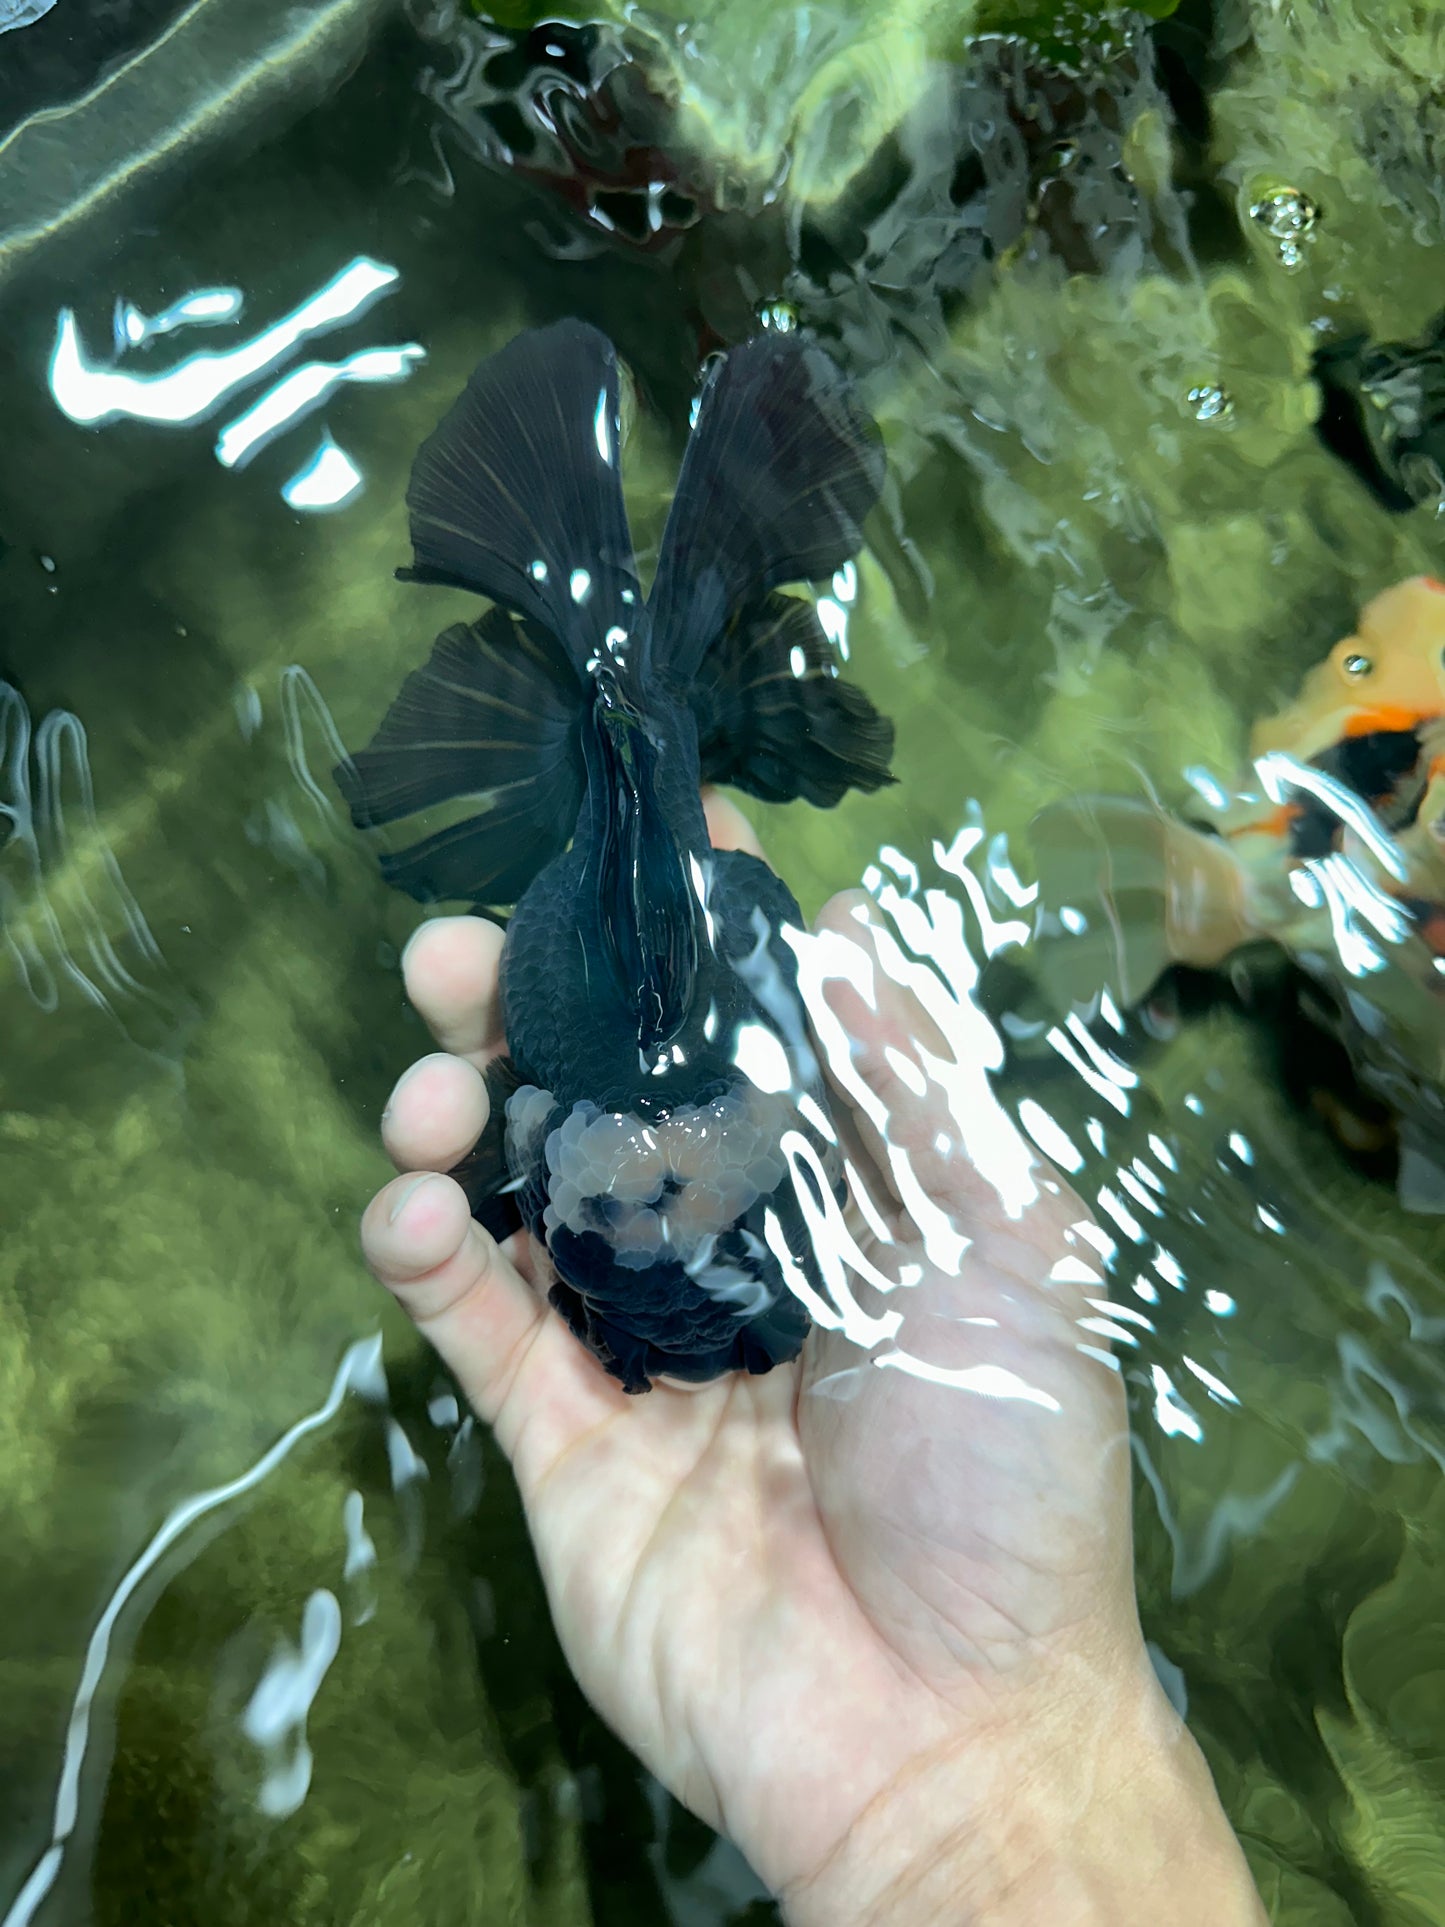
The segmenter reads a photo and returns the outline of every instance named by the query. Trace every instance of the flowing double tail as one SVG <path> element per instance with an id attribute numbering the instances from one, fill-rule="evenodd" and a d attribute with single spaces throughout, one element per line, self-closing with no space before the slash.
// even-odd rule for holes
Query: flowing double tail
<path id="1" fill-rule="evenodd" d="M 482 364 L 416 458 L 407 497 L 415 562 L 402 579 L 466 588 L 497 605 L 477 622 L 444 631 L 427 665 L 410 675 L 370 744 L 335 772 L 358 828 L 377 828 L 459 800 L 472 807 L 410 847 L 381 858 L 388 880 L 423 901 L 460 898 L 496 906 L 512 903 L 573 835 L 586 786 L 583 729 L 598 661 L 620 661 L 644 700 L 651 677 L 690 702 L 699 727 L 703 776 L 775 801 L 801 796 L 823 806 L 891 781 L 892 726 L 841 677 L 811 601 L 775 592 L 781 584 L 826 578 L 855 554 L 885 471 L 879 435 L 827 354 L 801 336 L 760 336 L 731 351 L 706 383 L 664 535 L 654 592 L 643 601 L 620 484 L 620 373 L 614 346 L 593 327 L 571 319 L 518 337 Z"/>
<path id="2" fill-rule="evenodd" d="M 1046 992 L 1063 1008 L 1088 1003 L 1106 987 L 1123 1009 L 1139 1003 L 1171 964 L 1212 968 L 1259 931 L 1250 919 L 1246 874 L 1226 842 L 1196 830 L 1142 800 L 1087 795 L 1050 804 L 1033 819 L 1029 829 L 1039 887 L 1033 940 L 1036 964 Z"/>

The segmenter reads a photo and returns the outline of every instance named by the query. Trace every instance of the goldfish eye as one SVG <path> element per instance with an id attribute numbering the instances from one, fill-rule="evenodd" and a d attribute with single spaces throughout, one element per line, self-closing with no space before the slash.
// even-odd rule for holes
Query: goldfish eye
<path id="1" fill-rule="evenodd" d="M 1343 659 L 1342 666 L 1344 673 L 1353 680 L 1360 680 L 1372 673 L 1374 665 L 1368 656 L 1356 652 L 1348 655 Z"/>

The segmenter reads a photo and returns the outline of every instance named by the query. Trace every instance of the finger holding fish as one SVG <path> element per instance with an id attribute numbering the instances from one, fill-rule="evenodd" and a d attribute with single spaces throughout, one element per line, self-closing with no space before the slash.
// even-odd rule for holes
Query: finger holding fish
<path id="1" fill-rule="evenodd" d="M 822 1184 L 838 1183 L 786 932 L 802 916 L 736 808 L 698 789 L 721 781 L 771 803 L 801 798 L 820 808 L 891 781 L 892 727 L 842 674 L 812 600 L 787 588 L 830 576 L 855 554 L 884 478 L 881 440 L 840 371 L 814 342 L 761 336 L 734 349 L 704 382 L 649 591 L 639 579 L 618 472 L 620 367 L 613 344 L 586 324 L 568 320 L 518 337 L 482 364 L 417 456 L 407 494 L 414 561 L 403 578 L 465 590 L 492 605 L 475 621 L 446 628 L 404 682 L 369 743 L 336 769 L 357 827 L 383 833 L 382 874 L 421 901 L 512 907 L 504 938 L 464 919 L 432 920 L 412 942 L 406 971 L 413 1000 L 443 1044 L 485 1077 L 486 1096 L 442 1065 L 423 1066 L 393 1103 L 387 1141 L 402 1162 L 453 1152 L 480 1118 L 478 1141 L 451 1167 L 479 1223 L 497 1238 L 523 1223 L 551 1254 L 550 1297 L 582 1344 L 631 1393 L 667 1377 L 702 1382 L 737 1368 L 760 1374 L 796 1355 L 808 1322 L 785 1284 L 785 1266 L 816 1269 L 780 1145 L 794 1126 L 815 1135 Z M 410 820 L 419 839 L 398 850 L 390 832 Z"/>
<path id="2" fill-rule="evenodd" d="M 752 825 L 733 799 L 714 787 L 706 786 L 702 791 L 702 802 L 710 843 L 716 851 L 739 851 L 765 861 L 766 857 L 760 840 Z"/>
<path id="3" fill-rule="evenodd" d="M 963 1233 L 1001 1220 L 1005 1212 L 995 1186 L 968 1155 L 951 1085 L 961 1073 L 983 1079 L 983 1070 L 969 1066 L 969 1048 L 954 1030 L 949 993 L 928 967 L 906 957 L 877 906 L 863 891 L 847 891 L 833 898 L 819 915 L 818 929 L 856 944 L 869 961 L 864 990 L 841 977 L 829 984 L 824 997 L 848 1041 L 848 1064 L 831 1061 L 828 1067 L 837 1102 L 846 1101 L 869 1153 L 897 1196 L 900 1178 L 906 1179 L 914 1216 L 926 1204 L 943 1211 Z M 1082 1214 L 1082 1207 L 1065 1187 L 1057 1185 L 1029 1207 L 1058 1228 Z"/>
<path id="4" fill-rule="evenodd" d="M 381 1118 L 383 1145 L 399 1171 L 449 1171 L 473 1148 L 488 1123 L 491 1106 L 482 1072 L 506 1047 L 501 1031 L 499 966 L 504 933 L 492 921 L 474 916 L 436 917 L 418 926 L 403 955 L 403 979 L 408 999 L 431 1031 L 441 1049 L 416 1061 L 397 1081 Z M 758 835 L 734 801 L 715 789 L 706 789 L 702 799 L 713 848 L 739 851 L 764 858 Z"/>
<path id="5" fill-rule="evenodd" d="M 550 1463 L 578 1434 L 607 1416 L 626 1397 L 592 1367 L 555 1313 L 540 1298 L 503 1247 L 471 1217 L 466 1195 L 451 1177 L 430 1173 L 400 1176 L 376 1195 L 362 1220 L 362 1246 L 369 1267 L 454 1372 L 472 1406 L 495 1429 L 502 1448 L 511 1458 L 525 1429 L 529 1451 L 540 1464 Z"/>
<path id="6" fill-rule="evenodd" d="M 839 976 L 823 993 L 830 1014 L 839 1022 L 847 1043 L 847 1062 L 840 1062 L 836 1052 L 826 1055 L 830 1086 L 852 1114 L 857 1132 L 894 1196 L 906 1203 L 899 1189 L 899 1164 L 906 1166 L 930 1198 L 947 1200 L 951 1191 L 951 1175 L 940 1160 L 939 1139 L 948 1136 L 952 1122 L 945 1093 L 923 1070 L 922 1053 L 941 1058 L 949 1054 L 945 1038 L 912 991 L 891 974 L 880 948 L 881 920 L 872 900 L 859 889 L 834 896 L 819 916 L 817 930 L 856 945 L 866 959 L 865 989 Z"/>
<path id="7" fill-rule="evenodd" d="M 1007 1689 L 1030 1651 L 1045 1644 L 1097 1678 L 1117 1659 L 1077 1633 L 1062 1602 L 1089 1598 L 1089 1626 L 1128 1624 L 1132 1614 L 1127 1428 L 1122 1383 L 1080 1325 L 1089 1312 L 1075 1225 L 1086 1212 L 1065 1184 L 1036 1160 L 1038 1194 L 1015 1216 L 968 1154 L 950 1099 L 951 1069 L 963 1057 L 943 1013 L 900 976 L 880 911 L 856 892 L 826 906 L 819 927 L 859 947 L 872 964 L 871 978 L 831 983 L 825 993 L 848 1041 L 848 1063 L 833 1062 L 835 1119 L 855 1123 L 906 1209 L 883 1214 L 895 1241 L 871 1244 L 868 1256 L 899 1285 L 887 1293 L 857 1284 L 865 1310 L 899 1319 L 896 1330 L 866 1351 L 841 1331 L 817 1331 L 803 1361 L 798 1425 L 830 1544 L 870 1617 L 918 1675 L 947 1695 Z"/>
<path id="8" fill-rule="evenodd" d="M 480 1071 L 504 1049 L 498 971 L 505 934 L 497 924 L 483 917 L 465 915 L 430 918 L 417 927 L 401 958 L 406 995 L 431 1032 L 441 1050 L 465 1059 Z"/>
<path id="9" fill-rule="evenodd" d="M 383 1145 L 399 1172 L 448 1171 L 470 1151 L 485 1128 L 490 1114 L 490 1101 L 483 1076 L 467 1058 L 440 1051 L 417 1060 L 397 1082 L 380 1121 Z"/>

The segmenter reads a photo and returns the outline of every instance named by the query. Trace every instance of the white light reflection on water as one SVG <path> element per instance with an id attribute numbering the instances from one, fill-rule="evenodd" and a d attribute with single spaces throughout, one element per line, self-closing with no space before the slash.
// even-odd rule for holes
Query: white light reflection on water
<path id="1" fill-rule="evenodd" d="M 1151 1152 L 1159 1163 L 1172 1173 L 1177 1175 L 1179 1170 L 1178 1162 L 1173 1151 L 1157 1133 L 1150 1133 L 1147 1140 Z"/>
<path id="2" fill-rule="evenodd" d="M 281 494 L 288 507 L 301 512 L 322 513 L 342 508 L 354 500 L 364 486 L 364 478 L 354 462 L 335 442 L 328 432 L 324 436 L 314 455 L 282 485 Z"/>
<path id="3" fill-rule="evenodd" d="M 1340 962 L 1350 974 L 1361 978 L 1385 970 L 1387 961 L 1370 937 L 1360 927 L 1360 919 L 1388 942 L 1402 943 L 1412 929 L 1411 920 L 1342 853 L 1332 852 L 1325 857 L 1308 861 L 1307 868 L 1329 913 L 1333 938 Z"/>
<path id="4" fill-rule="evenodd" d="M 49 12 L 57 0 L 0 0 L 0 33 L 15 31 L 33 24 Z"/>
<path id="5" fill-rule="evenodd" d="M 353 1343 L 343 1356 L 323 1405 L 296 1421 L 252 1466 L 227 1483 L 192 1496 L 174 1509 L 112 1592 L 87 1646 L 80 1683 L 72 1703 L 52 1821 L 51 1842 L 0 1923 L 0 1927 L 29 1927 L 58 1877 L 81 1814 L 80 1782 L 90 1747 L 97 1698 L 115 1654 L 118 1628 L 128 1605 L 174 1549 L 199 1523 L 257 1488 L 306 1437 L 332 1422 L 350 1392 L 375 1405 L 387 1401 L 387 1385 L 381 1361 L 382 1340 L 379 1334 Z"/>
<path id="6" fill-rule="evenodd" d="M 1201 799 L 1215 809 L 1222 810 L 1227 808 L 1231 800 L 1229 791 L 1203 766 L 1196 765 L 1185 768 L 1182 772 L 1185 781 Z"/>
<path id="7" fill-rule="evenodd" d="M 266 1769 L 258 1796 L 258 1808 L 270 1818 L 286 1818 L 300 1807 L 311 1785 L 312 1757 L 305 1729 L 312 1703 L 341 1646 L 342 1615 L 334 1593 L 319 1588 L 308 1597 L 303 1613 L 299 1647 L 282 1644 L 264 1673 L 242 1717 L 242 1732 L 262 1753 Z"/>
<path id="8" fill-rule="evenodd" d="M 1041 1169 L 1019 1129 L 995 1096 L 988 1077 L 1003 1064 L 1002 1042 L 973 997 L 980 969 L 966 937 L 962 905 L 939 889 L 922 890 L 917 867 L 893 848 L 885 848 L 866 877 L 881 917 L 860 904 L 854 914 L 869 925 L 872 956 L 838 932 L 784 933 L 798 960 L 800 987 L 833 1079 L 878 1133 L 891 1182 L 917 1232 L 925 1257 L 944 1277 L 958 1277 L 973 1241 L 921 1183 L 907 1147 L 890 1132 L 890 1108 L 859 1072 L 847 1033 L 829 1003 L 828 986 L 847 983 L 869 1009 L 878 1009 L 878 971 L 915 998 L 943 1041 L 941 1052 L 916 1035 L 906 1050 L 884 1045 L 883 1061 L 903 1088 L 917 1098 L 932 1088 L 943 1098 L 952 1129 L 934 1133 L 934 1151 L 956 1154 L 993 1187 L 1005 1216 L 1018 1220 L 1040 1197 Z M 786 1274 L 825 1329 L 840 1330 L 871 1354 L 860 1366 L 832 1373 L 814 1388 L 826 1396 L 848 1398 L 858 1390 L 857 1372 L 871 1364 L 987 1398 L 1025 1402 L 1057 1413 L 1059 1400 L 1012 1369 L 988 1360 L 946 1366 L 919 1356 L 902 1341 L 909 1290 L 924 1283 L 925 1271 L 914 1264 L 890 1278 L 860 1249 L 828 1186 L 813 1147 L 796 1132 L 783 1144 L 794 1171 L 794 1191 L 811 1236 L 828 1301 L 797 1277 L 774 1219 L 768 1239 Z M 895 1302 L 871 1320 L 851 1289 L 853 1276 Z M 872 1229 L 880 1217 L 870 1200 L 859 1214 Z"/>
<path id="9" fill-rule="evenodd" d="M 1176 1289 L 1185 1289 L 1186 1275 L 1173 1253 L 1161 1246 L 1152 1259 L 1153 1268 L 1162 1279 Z"/>
<path id="10" fill-rule="evenodd" d="M 347 1495 L 343 1505 L 343 1526 L 346 1542 L 346 1554 L 342 1577 L 353 1595 L 352 1624 L 363 1625 L 373 1617 L 376 1604 L 375 1593 L 371 1583 L 377 1563 L 376 1547 L 364 1523 L 364 1500 L 361 1492 L 354 1488 Z"/>
<path id="11" fill-rule="evenodd" d="M 1062 1408 L 1058 1400 L 1006 1368 L 985 1364 L 970 1367 L 950 1368 L 930 1363 L 901 1350 L 879 1354 L 873 1361 L 877 1366 L 897 1368 L 925 1381 L 988 1397 L 1032 1404 L 1052 1412 L 1060 1412 Z"/>
<path id="12" fill-rule="evenodd" d="M 49 370 L 50 390 L 58 406 L 74 422 L 93 426 L 124 418 L 169 425 L 186 425 L 203 419 L 248 382 L 278 366 L 306 338 L 361 315 L 400 278 L 397 269 L 359 256 L 320 290 L 271 327 L 229 351 L 199 351 L 164 372 L 145 375 L 124 372 L 89 358 L 80 340 L 76 316 L 71 309 L 62 310 Z"/>
<path id="13" fill-rule="evenodd" d="M 760 1023 L 748 1023 L 739 1026 L 734 1040 L 733 1061 L 747 1079 L 760 1091 L 770 1094 L 781 1093 L 793 1085 L 793 1072 L 785 1046 L 772 1030 Z"/>
<path id="14" fill-rule="evenodd" d="M 1161 1217 L 1163 1213 L 1156 1193 L 1142 1183 L 1131 1169 L 1120 1166 L 1115 1173 L 1120 1186 L 1140 1209 L 1155 1217 Z"/>
<path id="15" fill-rule="evenodd" d="M 319 738 L 324 763 L 328 770 L 350 759 L 326 701 L 309 672 L 300 663 L 284 666 L 278 679 L 279 703 L 287 762 L 296 781 L 309 800 L 321 824 L 339 832 L 342 821 L 341 812 L 332 792 L 318 781 L 311 768 L 307 750 L 308 728 Z"/>
<path id="16" fill-rule="evenodd" d="M 850 654 L 848 635 L 849 615 L 857 597 L 858 578 L 855 564 L 850 561 L 834 574 L 831 583 L 831 594 L 817 594 L 813 600 L 820 626 L 842 660 L 846 663 Z"/>
<path id="17" fill-rule="evenodd" d="M 1285 803 L 1293 795 L 1302 793 L 1324 803 L 1330 811 L 1357 836 L 1384 869 L 1400 881 L 1408 880 L 1408 865 L 1398 845 L 1384 828 L 1370 807 L 1341 781 L 1318 768 L 1303 763 L 1284 752 L 1270 752 L 1257 760 L 1254 766 L 1268 797 L 1276 803 Z"/>
<path id="18" fill-rule="evenodd" d="M 989 840 L 985 860 L 985 884 L 991 895 L 1000 896 L 1014 908 L 1029 908 L 1037 899 L 1040 890 L 1037 882 L 1025 885 L 1018 876 L 1009 857 L 1007 838 L 1002 832 Z M 954 868 L 938 856 L 936 845 L 935 855 L 941 867 Z"/>
<path id="19" fill-rule="evenodd" d="M 1170 1543 L 1174 1560 L 1170 1584 L 1171 1596 L 1179 1601 L 1193 1596 L 1219 1572 L 1233 1543 L 1247 1543 L 1262 1537 L 1268 1521 L 1295 1488 L 1301 1467 L 1287 1464 L 1266 1487 L 1254 1492 L 1225 1491 L 1217 1495 L 1197 1532 L 1182 1531 L 1166 1485 L 1150 1451 L 1137 1436 L 1132 1443 L 1135 1460 L 1153 1495 L 1158 1517 Z"/>
<path id="20" fill-rule="evenodd" d="M 1111 1187 L 1101 1186 L 1096 1195 L 1097 1204 L 1133 1243 L 1143 1245 L 1150 1241 L 1148 1234 Z"/>
<path id="21" fill-rule="evenodd" d="M 972 825 L 962 829 L 949 847 L 935 841 L 933 854 L 938 866 L 962 884 L 979 925 L 981 942 L 985 955 L 990 957 L 1005 948 L 1027 943 L 1030 927 L 1022 920 L 997 921 L 990 912 L 983 885 L 965 860 L 982 843 L 984 834 L 982 826 Z M 1003 880 L 1007 877 L 1018 883 L 1005 859 L 990 865 L 989 874 L 998 881 L 1011 901 L 1017 903 L 1019 899 Z"/>
<path id="22" fill-rule="evenodd" d="M 224 467 L 242 469 L 259 453 L 305 415 L 328 399 L 346 383 L 390 384 L 407 379 L 415 365 L 426 357 L 420 344 L 410 343 L 397 347 L 380 347 L 361 350 L 339 362 L 308 362 L 284 375 L 256 403 L 224 427 L 215 444 L 216 458 Z"/>
<path id="23" fill-rule="evenodd" d="M 184 327 L 226 325 L 240 318 L 244 305 L 243 291 L 234 287 L 219 287 L 194 291 L 178 300 L 155 316 L 149 318 L 131 303 L 122 299 L 117 300 L 113 318 L 113 334 L 116 353 Z"/>
<path id="24" fill-rule="evenodd" d="M 1203 1429 L 1196 1416 L 1184 1403 L 1164 1367 L 1156 1363 L 1150 1367 L 1150 1376 L 1155 1393 L 1154 1416 L 1161 1430 L 1168 1436 L 1182 1436 L 1196 1443 L 1202 1442 L 1204 1436 Z"/>
<path id="25" fill-rule="evenodd" d="M 1239 1401 L 1236 1395 L 1224 1381 L 1186 1354 L 1182 1358 L 1183 1365 L 1216 1398 L 1230 1405 L 1238 1405 Z"/>
<path id="26" fill-rule="evenodd" d="M 1055 1164 L 1073 1176 L 1084 1167 L 1084 1158 L 1063 1129 L 1046 1109 L 1032 1098 L 1026 1097 L 1018 1104 L 1019 1121 L 1039 1149 Z"/>
<path id="27" fill-rule="evenodd" d="M 1057 1025 L 1046 1032 L 1046 1040 L 1064 1061 L 1069 1064 L 1092 1089 L 1123 1116 L 1128 1117 L 1130 1109 L 1129 1099 L 1124 1090 L 1110 1075 L 1088 1062 L 1076 1043 Z M 1095 1052 L 1096 1057 L 1104 1054 Z"/>
<path id="28" fill-rule="evenodd" d="M 28 706 L 15 688 L 0 681 L 0 949 L 8 953 L 22 989 L 44 1014 L 55 1012 L 66 987 L 105 1013 L 142 1049 L 158 1038 L 168 1042 L 193 1013 L 172 977 L 146 917 L 125 880 L 98 815 L 91 774 L 86 730 L 77 715 L 54 709 L 33 729 Z"/>
<path id="29" fill-rule="evenodd" d="M 935 862 L 962 885 L 958 898 L 926 885 L 916 865 L 893 847 L 883 848 L 862 879 L 875 903 L 852 912 L 869 926 L 873 957 L 837 935 L 787 936 L 798 958 L 800 986 L 833 1081 L 876 1133 L 887 1177 L 929 1265 L 945 1277 L 959 1276 L 971 1246 L 969 1220 L 956 1221 L 912 1169 L 919 1147 L 901 1148 L 876 1076 L 866 1083 L 854 1063 L 849 1036 L 830 1010 L 828 992 L 847 982 L 870 1011 L 895 983 L 913 993 L 940 1035 L 878 1040 L 876 1064 L 898 1091 L 898 1105 L 931 1099 L 949 1120 L 929 1141 L 941 1156 L 957 1155 L 993 1186 L 1008 1216 L 1021 1217 L 1037 1200 L 1053 1166 L 1068 1172 L 1100 1219 L 1077 1222 L 1070 1233 L 1098 1264 L 1073 1256 L 1057 1276 L 1085 1286 L 1086 1308 L 1078 1320 L 1077 1350 L 1147 1393 L 1143 1410 L 1167 1437 L 1198 1444 L 1206 1423 L 1178 1388 L 1192 1379 L 1220 1412 L 1240 1405 L 1218 1359 L 1191 1346 L 1160 1362 L 1160 1346 L 1170 1344 L 1177 1313 L 1163 1323 L 1160 1286 L 1184 1295 L 1190 1288 L 1185 1268 L 1163 1242 L 1165 1224 L 1183 1212 L 1180 1146 L 1160 1126 L 1107 1157 L 1108 1138 L 1097 1116 L 1082 1119 L 1094 1156 L 1033 1092 L 1005 1104 L 992 1086 L 1004 1063 L 1001 1036 L 974 999 L 984 959 L 1008 947 L 1029 948 L 1030 931 L 992 912 L 1024 895 L 999 838 L 987 839 L 976 808 L 952 843 L 933 846 Z M 884 1214 L 850 1196 L 848 1208 L 869 1246 L 860 1252 L 847 1221 L 816 1204 L 823 1187 L 817 1171 L 795 1186 L 809 1224 L 824 1286 L 809 1293 L 809 1306 L 825 1329 L 842 1331 L 870 1352 L 857 1366 L 831 1372 L 817 1388 L 827 1397 L 851 1398 L 868 1366 L 884 1366 L 979 1394 L 1049 1404 L 1043 1389 L 1001 1376 L 984 1351 L 962 1366 L 917 1357 L 909 1342 L 909 1287 L 898 1277 L 877 1278 L 889 1255 L 878 1235 Z M 1125 1013 L 1097 1004 L 1039 1032 L 1078 1079 L 1079 1095 L 1103 1097 L 1127 1133 L 1141 1075 L 1100 1038 L 1112 1034 L 1122 1051 L 1130 1034 Z M 902 1315 L 886 1336 L 868 1331 L 867 1308 L 852 1293 L 859 1282 L 887 1297 L 888 1310 Z M 1201 1308 L 1216 1319 L 1234 1315 L 1234 1298 L 1212 1290 L 1200 1295 Z M 1231 1170 L 1249 1182 L 1249 1140 L 1233 1133 Z M 1198 1184 L 1198 1155 L 1185 1167 Z M 1186 1111 L 1204 1111 L 1192 1093 Z M 847 1167 L 850 1193 L 859 1174 Z"/>

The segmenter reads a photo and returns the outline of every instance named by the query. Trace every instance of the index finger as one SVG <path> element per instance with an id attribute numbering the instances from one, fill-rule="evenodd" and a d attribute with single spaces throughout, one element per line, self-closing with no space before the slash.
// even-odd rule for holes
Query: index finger
<path id="1" fill-rule="evenodd" d="M 504 933 L 498 925 L 478 916 L 463 915 L 431 918 L 419 925 L 405 948 L 401 964 L 407 996 L 443 1050 L 466 1059 L 480 1070 L 505 1049 L 498 976 Z"/>

